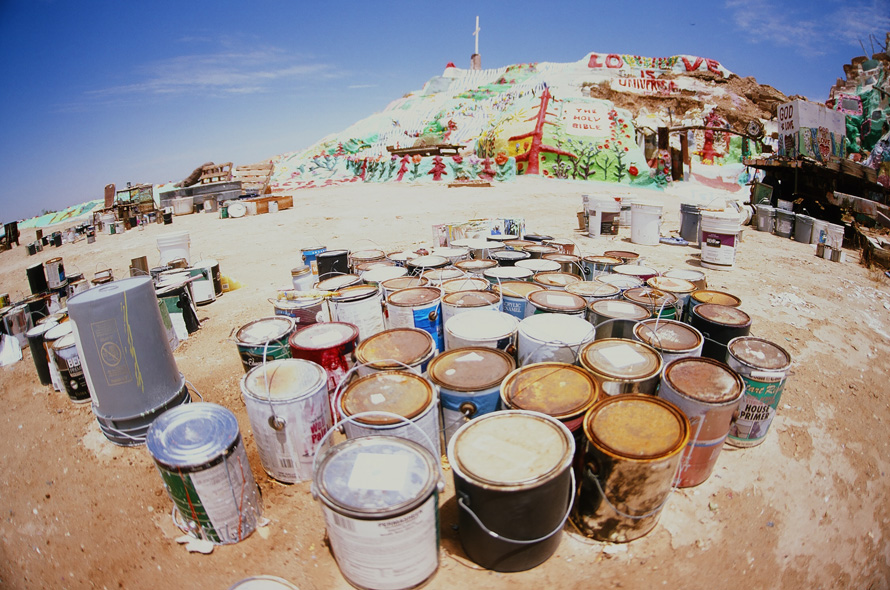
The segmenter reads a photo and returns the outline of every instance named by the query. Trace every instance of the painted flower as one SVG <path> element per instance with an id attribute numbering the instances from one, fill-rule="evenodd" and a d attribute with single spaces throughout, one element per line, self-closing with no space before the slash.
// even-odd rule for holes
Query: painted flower
<path id="1" fill-rule="evenodd" d="M 412 162 L 416 164 L 418 164 L 422 161 L 422 157 L 420 154 L 416 154 L 412 156 Z"/>
<path id="2" fill-rule="evenodd" d="M 631 165 L 628 169 L 629 174 L 632 176 L 636 176 L 640 173 L 637 167 L 633 165 Z"/>
<path id="3" fill-rule="evenodd" d="M 452 160 L 457 164 L 461 164 L 463 160 L 463 157 L 459 155 L 456 155 L 452 157 Z"/>
<path id="4" fill-rule="evenodd" d="M 509 159 L 505 152 L 499 152 L 495 158 L 495 162 L 500 166 L 504 166 L 502 165 L 506 164 Z"/>

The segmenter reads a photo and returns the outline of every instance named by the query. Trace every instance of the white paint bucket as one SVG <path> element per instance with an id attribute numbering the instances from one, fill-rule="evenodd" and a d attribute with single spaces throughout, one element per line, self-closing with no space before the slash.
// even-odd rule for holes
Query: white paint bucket
<path id="1" fill-rule="evenodd" d="M 690 269 L 674 269 L 663 272 L 662 276 L 675 279 L 680 279 L 688 281 L 695 285 L 697 289 L 707 289 L 707 279 L 705 274 L 701 271 Z"/>
<path id="2" fill-rule="evenodd" d="M 316 363 L 301 359 L 282 359 L 268 362 L 255 367 L 240 380 L 241 391 L 262 465 L 267 474 L 277 480 L 288 483 L 311 480 L 313 463 L 320 442 L 333 423 L 327 385 L 328 377 L 324 369 Z"/>
<path id="3" fill-rule="evenodd" d="M 604 275 L 600 275 L 595 277 L 594 281 L 600 283 L 614 286 L 618 288 L 622 291 L 632 288 L 638 287 L 643 285 L 644 281 L 638 277 L 619 274 L 608 274 Z"/>
<path id="4" fill-rule="evenodd" d="M 738 247 L 741 228 L 738 215 L 731 211 L 727 212 L 701 211 L 701 265 L 706 268 L 718 270 L 731 270 L 734 265 Z"/>
<path id="5" fill-rule="evenodd" d="M 173 232 L 157 237 L 157 245 L 160 255 L 160 266 L 166 265 L 171 261 L 180 258 L 185 259 L 186 263 L 190 265 L 190 253 L 189 251 L 190 237 L 188 232 Z"/>
<path id="6" fill-rule="evenodd" d="M 483 270 L 483 275 L 490 283 L 495 284 L 505 281 L 527 281 L 533 276 L 534 271 L 530 269 L 514 265 L 505 267 L 501 266 L 491 268 Z"/>
<path id="7" fill-rule="evenodd" d="M 825 243 L 832 248 L 837 249 L 841 249 L 843 245 L 844 231 L 844 226 L 836 224 L 828 223 L 827 226 L 827 235 Z"/>
<path id="8" fill-rule="evenodd" d="M 531 363 L 553 361 L 575 364 L 579 350 L 584 344 L 593 340 L 595 334 L 593 326 L 582 318 L 564 314 L 545 314 L 533 315 L 524 319 L 519 323 L 517 352 L 520 367 Z"/>
<path id="9" fill-rule="evenodd" d="M 606 299 L 614 299 L 621 296 L 621 289 L 615 286 L 593 281 L 580 281 L 566 286 L 566 292 L 579 296 L 585 299 L 588 305 L 594 301 Z"/>
<path id="10" fill-rule="evenodd" d="M 415 276 L 403 276 L 382 281 L 379 285 L 383 288 L 384 299 L 388 299 L 389 295 L 397 291 L 408 288 L 428 286 L 429 281 L 425 277 Z"/>
<path id="11" fill-rule="evenodd" d="M 422 272 L 421 276 L 427 278 L 430 286 L 439 287 L 443 282 L 464 277 L 464 272 L 459 269 L 452 267 L 436 269 L 427 270 Z"/>
<path id="12" fill-rule="evenodd" d="M 532 259 L 521 260 L 517 261 L 514 266 L 518 268 L 524 268 L 532 271 L 532 273 L 549 272 L 556 272 L 560 270 L 561 266 L 559 262 L 540 258 L 530 258 Z"/>
<path id="13" fill-rule="evenodd" d="M 677 306 L 676 318 L 681 320 L 684 316 L 683 311 L 687 304 L 692 293 L 699 288 L 695 284 L 688 280 L 665 276 L 659 276 L 647 279 L 647 285 L 652 288 L 665 292 L 670 293 L 677 297 Z"/>
<path id="14" fill-rule="evenodd" d="M 383 311 L 379 287 L 375 285 L 359 285 L 341 289 L 338 295 L 331 297 L 330 302 L 332 321 L 351 323 L 359 329 L 359 342 L 385 329 Z"/>
<path id="15" fill-rule="evenodd" d="M 813 244 L 826 243 L 828 236 L 828 223 L 823 220 L 814 218 L 813 222 L 813 226 L 810 243 Z"/>
<path id="16" fill-rule="evenodd" d="M 558 271 L 550 271 L 546 272 L 539 272 L 534 275 L 532 281 L 546 289 L 555 290 L 565 290 L 568 285 L 583 281 L 582 277 L 577 274 Z"/>
<path id="17" fill-rule="evenodd" d="M 497 294 L 490 291 L 476 290 L 478 291 L 461 291 L 443 295 L 442 300 L 442 316 L 443 322 L 447 324 L 448 320 L 456 315 L 473 310 L 478 310 L 485 309 L 497 311 L 501 311 L 501 302 L 500 298 Z"/>
<path id="18" fill-rule="evenodd" d="M 588 217 L 588 236 L 594 238 L 604 235 L 617 235 L 620 222 L 621 204 L 613 198 L 601 198 L 594 197 L 589 200 L 587 213 Z"/>
<path id="19" fill-rule="evenodd" d="M 476 346 L 504 350 L 512 354 L 514 351 L 516 334 L 519 322 L 513 315 L 496 310 L 487 309 L 469 311 L 457 315 L 449 319 L 445 325 L 445 351 L 470 346 Z"/>
<path id="20" fill-rule="evenodd" d="M 632 215 L 631 226 L 631 241 L 636 244 L 647 245 L 659 245 L 663 210 L 663 206 L 655 203 L 634 202 L 631 206 Z"/>
<path id="21" fill-rule="evenodd" d="M 463 247 L 442 247 L 438 248 L 433 248 L 430 252 L 431 255 L 445 257 L 452 265 L 458 261 L 463 260 L 468 258 L 470 254 L 469 248 Z"/>

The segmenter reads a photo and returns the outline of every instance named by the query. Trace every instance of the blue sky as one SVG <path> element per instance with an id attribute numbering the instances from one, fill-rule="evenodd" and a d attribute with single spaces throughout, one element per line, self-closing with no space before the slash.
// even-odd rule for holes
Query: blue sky
<path id="1" fill-rule="evenodd" d="M 656 57 L 687 54 L 716 59 L 739 76 L 751 76 L 784 92 L 822 101 L 850 58 L 863 54 L 860 40 L 870 54 L 869 34 L 882 41 L 890 26 L 890 0 L 806 1 L 727 0 L 680 2 L 491 2 L 368 1 L 306 2 L 301 0 L 191 1 L 0 0 L 0 220 L 6 222 L 100 197 L 106 184 L 178 182 L 205 161 L 247 164 L 303 148 L 377 111 L 441 72 L 448 61 L 468 68 L 476 14 L 480 17 L 480 51 L 484 68 L 539 61 L 575 62 L 591 51 Z"/>

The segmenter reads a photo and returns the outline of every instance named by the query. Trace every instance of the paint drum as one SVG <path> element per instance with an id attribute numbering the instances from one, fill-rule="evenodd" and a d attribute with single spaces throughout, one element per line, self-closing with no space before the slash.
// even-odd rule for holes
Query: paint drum
<path id="1" fill-rule="evenodd" d="M 47 351 L 44 347 L 44 337 L 45 333 L 58 324 L 53 321 L 41 324 L 34 327 L 26 332 L 26 338 L 28 339 L 29 347 L 39 380 L 42 385 L 50 385 L 52 382 Z"/>
<path id="2" fill-rule="evenodd" d="M 315 455 L 324 436 L 333 424 L 327 383 L 328 375 L 320 365 L 304 359 L 284 359 L 267 362 L 264 366 L 257 366 L 241 378 L 240 384 L 242 395 L 263 468 L 270 477 L 286 483 L 295 483 L 312 479 Z"/>
<path id="3" fill-rule="evenodd" d="M 642 286 L 645 283 L 640 279 L 635 277 L 612 273 L 614 274 L 599 275 L 595 277 L 594 282 L 615 286 L 621 290 L 622 292 L 630 288 L 634 288 Z"/>
<path id="4" fill-rule="evenodd" d="M 395 328 L 382 331 L 363 341 L 356 349 L 355 356 L 358 375 L 365 376 L 379 371 L 400 370 L 408 370 L 419 375 L 425 375 L 430 362 L 436 355 L 437 349 L 432 337 L 428 332 L 415 328 Z"/>
<path id="5" fill-rule="evenodd" d="M 352 272 L 356 272 L 359 264 L 386 261 L 386 255 L 384 251 L 377 249 L 366 249 L 366 250 L 349 251 L 348 257 L 349 265 Z"/>
<path id="6" fill-rule="evenodd" d="M 166 490 L 189 533 L 216 544 L 231 544 L 245 539 L 255 530 L 262 515 L 262 500 L 251 471 L 236 418 L 229 409 L 207 402 L 180 406 L 167 411 L 153 422 L 146 435 L 146 445 L 154 460 Z"/>
<path id="7" fill-rule="evenodd" d="M 530 293 L 543 290 L 543 287 L 526 281 L 504 281 L 492 285 L 493 292 L 500 294 L 502 302 L 502 310 L 520 320 L 526 317 L 526 310 L 528 305 L 528 301 L 527 297 Z"/>
<path id="8" fill-rule="evenodd" d="M 509 410 L 487 414 L 463 425 L 452 437 L 448 447 L 448 458 L 452 469 L 459 516 L 459 533 L 462 546 L 469 558 L 484 568 L 504 572 L 524 571 L 543 563 L 557 550 L 574 495 L 571 465 L 575 449 L 574 439 L 568 429 L 558 420 L 539 413 L 519 410 Z"/>
<path id="9" fill-rule="evenodd" d="M 534 283 L 550 290 L 565 290 L 568 285 L 583 281 L 579 275 L 557 271 L 555 272 L 540 272 L 535 274 L 532 279 Z"/>
<path id="10" fill-rule="evenodd" d="M 427 278 L 419 276 L 403 276 L 403 277 L 388 279 L 381 282 L 380 285 L 383 289 L 384 299 L 388 299 L 389 295 L 397 291 L 408 288 L 427 286 L 429 282 Z"/>
<path id="11" fill-rule="evenodd" d="M 53 347 L 55 342 L 68 335 L 73 333 L 74 324 L 71 322 L 64 322 L 53 326 L 43 334 L 43 347 L 48 360 L 48 366 L 51 377 L 51 382 L 55 391 L 65 391 L 65 386 L 59 369 L 59 365 L 55 356 Z"/>
<path id="12" fill-rule="evenodd" d="M 466 311 L 451 318 L 445 323 L 445 351 L 469 346 L 491 348 L 503 350 L 512 355 L 515 353 L 516 337 L 519 321 L 510 314 L 490 309 Z"/>
<path id="13" fill-rule="evenodd" d="M 585 416 L 583 426 L 586 441 L 577 498 L 572 513 L 572 522 L 583 535 L 605 542 L 622 543 L 632 541 L 645 535 L 656 526 L 662 509 L 669 497 L 674 477 L 690 433 L 688 420 L 677 407 L 663 400 L 649 395 L 631 394 L 607 398 L 594 405 Z"/>
<path id="14" fill-rule="evenodd" d="M 689 297 L 688 304 L 685 309 L 685 321 L 691 324 L 692 310 L 697 306 L 704 303 L 716 304 L 731 307 L 739 307 L 741 304 L 741 299 L 734 295 L 727 293 L 713 290 L 701 289 L 693 292 Z"/>
<path id="15" fill-rule="evenodd" d="M 527 297 L 529 305 L 525 308 L 527 316 L 537 314 L 560 314 L 573 316 L 584 319 L 586 314 L 587 304 L 586 300 L 582 297 L 565 292 L 545 289 L 546 290 L 531 292 Z"/>
<path id="16" fill-rule="evenodd" d="M 292 318 L 299 327 L 315 324 L 318 320 L 318 316 L 324 311 L 324 302 L 322 298 L 301 298 L 293 300 L 271 300 L 274 310 L 275 316 L 286 316 Z"/>
<path id="17" fill-rule="evenodd" d="M 502 267 L 498 266 L 484 270 L 483 275 L 490 283 L 495 284 L 508 281 L 528 281 L 534 275 L 534 271 L 530 269 L 518 266 Z"/>
<path id="18" fill-rule="evenodd" d="M 447 324 L 448 320 L 454 316 L 468 311 L 485 309 L 497 311 L 501 311 L 501 302 L 500 298 L 497 294 L 490 291 L 461 291 L 443 295 L 442 300 L 442 314 L 443 322 Z"/>
<path id="19" fill-rule="evenodd" d="M 63 258 L 57 257 L 49 260 L 44 263 L 46 277 L 48 285 L 50 289 L 58 289 L 67 285 L 67 281 L 63 264 L 62 259 Z"/>
<path id="20" fill-rule="evenodd" d="M 674 320 L 652 318 L 643 320 L 636 324 L 633 330 L 633 336 L 635 340 L 643 342 L 656 349 L 662 357 L 664 366 L 679 358 L 700 357 L 704 339 L 700 332 L 690 325 Z"/>
<path id="21" fill-rule="evenodd" d="M 338 295 L 332 296 L 329 302 L 333 321 L 350 323 L 358 327 L 360 341 L 384 330 L 384 318 L 380 290 L 376 285 L 359 285 L 341 289 Z"/>
<path id="22" fill-rule="evenodd" d="M 40 294 L 49 290 L 49 287 L 44 267 L 40 262 L 27 268 L 26 273 L 31 294 Z"/>
<path id="23" fill-rule="evenodd" d="M 223 293 L 221 275 L 219 262 L 214 259 L 204 259 L 193 264 L 192 268 L 209 269 L 209 275 L 213 285 L 213 289 L 216 297 L 220 297 Z"/>
<path id="24" fill-rule="evenodd" d="M 91 400 L 90 394 L 73 333 L 69 333 L 54 342 L 52 352 L 54 356 L 56 365 L 60 373 L 61 381 L 70 400 L 76 403 L 84 403 Z"/>
<path id="25" fill-rule="evenodd" d="M 348 258 L 348 250 L 328 250 L 317 253 L 315 259 L 318 271 L 319 279 L 324 279 L 334 275 L 347 274 L 350 272 Z"/>
<path id="26" fill-rule="evenodd" d="M 235 342 L 245 373 L 255 367 L 271 360 L 290 358 L 291 354 L 288 340 L 290 336 L 296 329 L 296 323 L 292 317 L 277 315 L 252 321 L 240 328 L 235 335 Z"/>
<path id="27" fill-rule="evenodd" d="M 649 311 L 651 317 L 659 317 L 667 319 L 677 318 L 678 297 L 670 293 L 647 286 L 627 290 L 623 292 L 622 297 L 645 308 Z"/>
<path id="28" fill-rule="evenodd" d="M 470 260 L 462 260 L 455 263 L 454 266 L 470 276 L 479 278 L 483 278 L 484 271 L 498 266 L 498 262 L 492 259 L 472 259 Z"/>
<path id="29" fill-rule="evenodd" d="M 304 327 L 291 334 L 288 341 L 292 358 L 315 362 L 326 371 L 327 388 L 332 395 L 351 368 L 355 352 L 359 334 L 358 328 L 352 324 L 339 322 L 325 322 Z"/>
<path id="30" fill-rule="evenodd" d="M 634 326 L 640 321 L 647 319 L 651 316 L 649 310 L 633 302 L 624 300 L 600 300 L 592 302 L 588 307 L 587 319 L 596 329 L 596 339 L 611 338 L 632 338 Z"/>
<path id="31" fill-rule="evenodd" d="M 349 383 L 340 397 L 338 409 L 344 420 L 343 425 L 346 436 L 350 439 L 374 435 L 388 435 L 411 440 L 421 445 L 436 458 L 441 457 L 441 424 L 437 394 L 430 382 L 415 373 L 404 371 L 384 371 L 367 375 Z M 352 415 L 376 412 L 386 414 L 366 415 L 350 420 Z M 386 415 L 391 413 L 406 419 L 410 424 Z"/>
<path id="32" fill-rule="evenodd" d="M 443 331 L 443 323 L 441 315 L 441 291 L 434 287 L 413 287 L 394 292 L 387 297 L 387 328 L 418 328 L 428 332 L 434 339 L 437 350 L 444 350 Z"/>
<path id="33" fill-rule="evenodd" d="M 791 356 L 785 349 L 767 340 L 753 337 L 740 337 L 728 342 L 727 364 L 742 377 L 745 384 L 745 394 L 740 404 L 738 416 L 730 428 L 728 442 L 737 447 L 752 447 L 761 444 L 765 439 L 772 421 L 776 414 L 779 402 L 786 383 L 786 377 L 791 365 Z"/>
<path id="34" fill-rule="evenodd" d="M 724 362 L 727 357 L 727 343 L 734 338 L 748 335 L 751 328 L 752 320 L 749 315 L 738 308 L 714 304 L 703 304 L 693 308 L 690 324 L 701 332 L 705 339 L 701 356 Z"/>
<path id="35" fill-rule="evenodd" d="M 739 406 L 745 387 L 741 377 L 727 365 L 709 358 L 685 358 L 674 361 L 665 367 L 664 374 L 658 396 L 672 403 L 681 409 L 690 422 L 690 441 L 684 454 L 677 477 L 678 487 L 691 487 L 701 484 L 710 476 L 729 431 L 730 425 Z"/>
<path id="36" fill-rule="evenodd" d="M 699 290 L 707 288 L 707 282 L 706 275 L 701 271 L 690 269 L 674 269 L 662 273 L 662 277 L 689 281 Z"/>
<path id="37" fill-rule="evenodd" d="M 612 273 L 614 267 L 623 264 L 622 260 L 618 258 L 607 256 L 585 256 L 582 260 L 582 266 L 585 279 L 589 281 L 601 274 L 607 274 Z"/>
<path id="38" fill-rule="evenodd" d="M 503 351 L 484 347 L 464 347 L 447 351 L 437 356 L 429 366 L 429 380 L 439 388 L 440 400 L 442 410 L 444 439 L 447 445 L 454 433 L 467 421 L 498 410 L 500 397 L 499 393 L 502 380 L 516 368 L 516 363 L 512 356 Z"/>
<path id="39" fill-rule="evenodd" d="M 468 291 L 484 291 L 488 290 L 490 283 L 483 278 L 467 276 L 461 278 L 457 278 L 445 281 L 438 287 L 443 291 L 443 296 L 453 293 Z"/>
<path id="40" fill-rule="evenodd" d="M 675 319 L 682 319 L 684 316 L 684 310 L 688 302 L 691 295 L 697 288 L 695 284 L 687 280 L 662 276 L 647 279 L 647 286 L 656 290 L 674 295 L 677 298 Z"/>
<path id="41" fill-rule="evenodd" d="M 421 276 L 427 278 L 430 286 L 439 287 L 443 282 L 463 277 L 464 275 L 463 271 L 453 267 L 446 268 L 424 270 Z"/>
<path id="42" fill-rule="evenodd" d="M 405 266 L 408 270 L 410 274 L 415 276 L 420 275 L 426 270 L 431 269 L 439 269 L 444 268 L 450 265 L 448 259 L 442 256 L 424 255 L 413 259 L 406 261 Z"/>
<path id="43" fill-rule="evenodd" d="M 422 585 L 436 573 L 439 564 L 438 471 L 436 460 L 422 446 L 407 440 L 385 436 L 377 436 L 349 440 L 332 447 L 320 462 L 313 479 L 313 496 L 320 500 L 330 547 L 342 575 L 354 587 L 371 590 L 384 590 L 412 588 Z"/>
<path id="44" fill-rule="evenodd" d="M 600 386 L 604 394 L 610 396 L 631 393 L 655 394 L 658 388 L 660 376 L 663 366 L 662 358 L 656 349 L 644 343 L 626 339 L 608 338 L 594 341 L 582 348 L 579 358 L 581 366 L 591 373 Z"/>
<path id="45" fill-rule="evenodd" d="M 595 301 L 601 300 L 618 298 L 621 294 L 621 290 L 613 285 L 609 285 L 593 281 L 580 281 L 566 286 L 566 292 L 581 297 L 587 302 L 588 306 Z"/>
<path id="46" fill-rule="evenodd" d="M 579 317 L 563 314 L 536 314 L 520 321 L 518 329 L 517 344 L 517 355 L 520 367 L 530 363 L 551 361 L 575 364 L 579 351 L 587 342 L 594 340 L 594 329 L 588 322 Z"/>

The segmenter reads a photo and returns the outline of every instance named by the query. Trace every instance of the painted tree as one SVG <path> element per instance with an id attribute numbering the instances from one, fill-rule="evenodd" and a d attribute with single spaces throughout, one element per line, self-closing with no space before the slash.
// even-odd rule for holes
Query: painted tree
<path id="1" fill-rule="evenodd" d="M 443 175 L 447 174 L 446 165 L 444 164 L 441 156 L 438 155 L 433 157 L 433 163 L 431 169 L 427 174 L 433 175 L 433 181 L 441 181 Z"/>
<path id="2" fill-rule="evenodd" d="M 541 102 L 536 116 L 527 119 L 527 121 L 535 121 L 535 128 L 530 132 L 508 138 L 510 142 L 531 138 L 532 142 L 529 150 L 522 154 L 516 156 L 516 162 L 527 162 L 525 174 L 539 174 L 540 157 L 542 153 L 550 153 L 563 155 L 572 158 L 577 158 L 575 154 L 543 143 L 544 125 L 556 125 L 551 121 L 546 120 L 548 115 L 555 116 L 555 114 L 546 112 L 548 105 L 552 97 L 546 86 L 541 96 Z"/>

